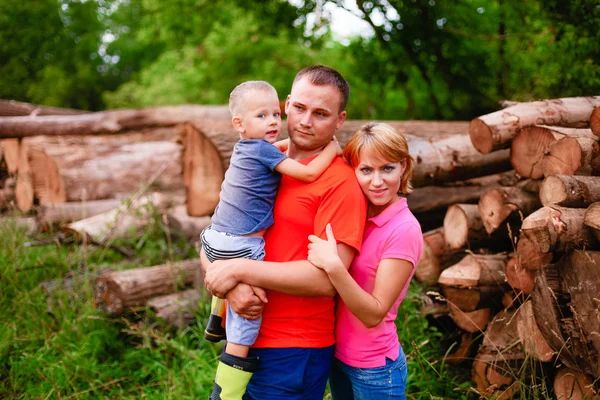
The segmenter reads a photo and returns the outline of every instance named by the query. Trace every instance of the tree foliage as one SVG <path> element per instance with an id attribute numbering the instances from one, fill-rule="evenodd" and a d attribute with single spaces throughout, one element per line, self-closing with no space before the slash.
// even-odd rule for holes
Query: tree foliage
<path id="1" fill-rule="evenodd" d="M 187 103 L 225 103 L 231 89 L 245 79 L 263 79 L 273 82 L 283 100 L 288 92 L 295 72 L 305 66 L 319 62 L 339 69 L 350 80 L 352 91 L 348 111 L 352 119 L 469 119 L 496 109 L 501 99 L 523 100 L 597 94 L 600 88 L 600 7 L 595 0 L 562 1 L 558 0 L 458 0 L 450 2 L 435 0 L 333 0 L 301 1 L 271 0 L 215 2 L 208 0 L 39 0 L 32 2 L 0 1 L 0 97 L 51 105 L 95 110 L 107 108 Z M 343 44 L 334 40 L 329 28 L 332 6 L 344 8 L 369 25 L 373 36 L 350 38 Z"/>

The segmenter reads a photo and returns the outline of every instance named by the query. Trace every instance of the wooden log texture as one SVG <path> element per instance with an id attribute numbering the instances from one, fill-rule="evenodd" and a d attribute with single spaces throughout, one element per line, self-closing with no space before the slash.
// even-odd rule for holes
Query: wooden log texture
<path id="1" fill-rule="evenodd" d="M 578 370 L 564 367 L 561 367 L 558 371 L 555 376 L 553 384 L 554 394 L 557 400 L 596 400 L 600 399 L 597 391 L 594 386 L 594 381 L 590 376 L 585 374 Z"/>
<path id="2" fill-rule="evenodd" d="M 503 286 L 505 282 L 505 275 L 506 263 L 508 260 L 508 256 L 504 254 L 481 255 L 469 254 L 458 263 L 444 270 L 441 274 L 438 282 L 443 285 L 464 288 L 470 288 L 482 286 Z"/>
<path id="3" fill-rule="evenodd" d="M 594 108 L 600 105 L 600 96 L 592 96 L 590 97 L 578 97 L 547 100 L 524 103 L 520 103 L 496 112 L 482 116 L 471 121 L 469 128 L 469 133 L 474 146 L 479 151 L 485 154 L 508 147 L 520 128 L 535 125 L 552 125 L 581 128 L 589 126 L 590 117 Z"/>
<path id="4" fill-rule="evenodd" d="M 592 131 L 595 135 L 600 136 L 600 106 L 596 106 L 598 107 L 595 107 L 590 117 L 590 127 Z"/>
<path id="5" fill-rule="evenodd" d="M 0 100 L 0 116 L 23 116 L 32 115 L 36 116 L 53 115 L 74 115 L 86 113 L 86 111 L 78 110 L 74 109 L 45 106 L 10 100 Z"/>
<path id="6" fill-rule="evenodd" d="M 595 202 L 589 206 L 586 211 L 584 217 L 584 225 L 590 228 L 596 240 L 600 242 L 600 202 Z"/>
<path id="7" fill-rule="evenodd" d="M 18 172 L 15 190 L 15 196 L 17 205 L 20 210 L 24 212 L 27 212 L 32 209 L 34 202 L 34 188 L 31 168 L 30 168 L 28 156 L 28 145 L 25 143 L 20 143 L 19 148 Z"/>
<path id="8" fill-rule="evenodd" d="M 447 302 L 457 307 L 463 311 L 469 312 L 485 308 L 496 309 L 502 309 L 502 299 L 505 289 L 501 286 L 481 286 L 473 288 L 461 288 L 442 285 L 442 291 Z"/>
<path id="9" fill-rule="evenodd" d="M 188 215 L 187 210 L 187 205 L 182 204 L 167 210 L 166 215 L 169 228 L 181 234 L 189 240 L 198 240 L 202 231 L 211 224 L 211 216 L 195 217 Z"/>
<path id="10" fill-rule="evenodd" d="M 118 199 L 107 199 L 85 202 L 72 202 L 60 204 L 49 204 L 40 206 L 37 216 L 41 224 L 47 225 L 62 224 L 85 219 L 114 209 L 118 207 L 122 204 L 122 200 Z"/>
<path id="11" fill-rule="evenodd" d="M 482 219 L 483 224 L 487 233 L 491 234 L 501 228 L 507 222 L 520 222 L 520 219 L 527 216 L 541 207 L 541 203 L 538 194 L 527 191 L 520 187 L 501 187 L 488 189 L 481 197 L 478 204 L 478 208 Z"/>
<path id="12" fill-rule="evenodd" d="M 528 127 L 521 130 L 512 141 L 510 161 L 518 175 L 522 177 L 535 179 L 556 174 L 575 174 L 590 175 L 598 170 L 598 153 L 599 147 L 597 142 L 598 138 L 588 129 L 579 129 L 540 125 Z"/>
<path id="13" fill-rule="evenodd" d="M 2 142 L 3 151 L 3 155 L 7 168 L 8 174 L 14 174 L 18 171 L 19 157 L 19 139 L 3 139 Z"/>
<path id="14" fill-rule="evenodd" d="M 546 206 L 528 216 L 523 222 L 517 248 L 517 255 L 522 266 L 528 269 L 539 269 L 552 260 L 554 252 L 562 252 L 573 249 L 586 247 L 595 244 L 595 239 L 591 231 L 584 224 L 585 209 L 576 209 L 561 207 L 550 207 Z"/>
<path id="15" fill-rule="evenodd" d="M 131 307 L 144 306 L 150 298 L 173 293 L 198 281 L 201 271 L 201 265 L 199 260 L 188 260 L 171 264 L 167 264 L 150 267 L 130 269 L 123 271 L 115 271 L 100 275 L 95 282 L 94 291 L 95 305 L 110 314 L 119 314 Z"/>
<path id="16" fill-rule="evenodd" d="M 482 332 L 486 327 L 492 315 L 492 312 L 490 308 L 485 308 L 472 311 L 464 311 L 452 304 L 449 304 L 450 308 L 450 315 L 452 319 L 458 327 L 468 332 Z"/>
<path id="17" fill-rule="evenodd" d="M 196 318 L 196 314 L 200 309 L 199 304 L 201 297 L 199 290 L 194 288 L 175 293 L 155 297 L 148 300 L 147 305 L 158 317 L 181 329 L 195 322 Z"/>
<path id="18" fill-rule="evenodd" d="M 590 132 L 589 136 L 567 137 L 557 141 L 550 146 L 548 153 L 543 156 L 541 165 L 542 169 L 542 173 L 544 177 L 560 174 L 567 175 L 596 175 L 600 174 L 600 144 L 597 137 Z"/>
<path id="19" fill-rule="evenodd" d="M 453 204 L 448 209 L 444 217 L 443 224 L 445 238 L 449 248 L 453 249 L 467 247 L 472 249 L 484 247 L 501 251 L 506 250 L 511 247 L 511 240 L 507 231 L 503 230 L 498 230 L 491 235 L 486 232 L 477 204 Z"/>
<path id="20" fill-rule="evenodd" d="M 31 167 L 32 173 L 34 195 L 40 206 L 65 203 L 67 199 L 64 180 L 61 176 L 56 162 L 43 151 L 37 151 L 33 150 L 28 152 L 28 159 Z"/>
<path id="21" fill-rule="evenodd" d="M 538 327 L 535 314 L 534 314 L 532 302 L 529 300 L 520 306 L 516 313 L 518 337 L 526 354 L 530 355 L 535 359 L 544 362 L 548 362 L 552 360 L 556 354 L 556 350 L 555 352 L 546 341 Z"/>
<path id="22" fill-rule="evenodd" d="M 460 342 L 456 349 L 451 353 L 444 355 L 444 362 L 451 365 L 456 365 L 468 360 L 469 360 L 474 347 L 475 347 L 475 334 L 470 332 L 463 332 L 461 335 Z"/>
<path id="23" fill-rule="evenodd" d="M 152 193 L 132 200 L 114 209 L 93 216 L 85 219 L 73 222 L 62 228 L 66 233 L 75 237 L 80 240 L 84 238 L 90 242 L 103 243 L 116 238 L 129 237 L 144 229 L 156 210 L 163 210 L 171 206 L 174 198 L 164 194 L 158 193 Z"/>
<path id="24" fill-rule="evenodd" d="M 596 378 L 600 377 L 600 319 L 598 315 L 598 300 L 600 296 L 600 275 L 597 268 L 600 263 L 600 252 L 576 250 L 569 254 L 562 257 L 559 262 L 536 272 L 534 291 L 532 295 L 533 309 L 539 329 L 545 339 L 552 349 L 558 353 L 560 361 L 570 368 L 575 368 Z"/>
<path id="25" fill-rule="evenodd" d="M 416 268 L 415 276 L 418 280 L 426 285 L 435 285 L 438 281 L 439 276 L 441 271 L 449 266 L 454 264 L 464 257 L 466 253 L 460 249 L 449 249 L 444 238 L 443 228 L 437 228 L 423 234 L 424 241 L 422 254 L 419 263 Z"/>
<path id="26" fill-rule="evenodd" d="M 2 183 L 2 187 L 0 189 L 0 210 L 4 210 L 12 207 L 15 203 L 16 197 L 15 199 L 15 194 L 16 180 L 10 177 L 5 179 Z"/>
<path id="27" fill-rule="evenodd" d="M 514 289 L 515 293 L 521 292 L 527 295 L 531 294 L 534 286 L 534 277 L 535 275 L 533 271 L 523 268 L 519 262 L 518 257 L 511 257 L 506 266 L 506 279 L 509 285 Z"/>
<path id="28" fill-rule="evenodd" d="M 553 205 L 573 208 L 583 208 L 587 207 L 593 203 L 600 201 L 600 177 L 591 176 L 554 175 L 545 178 L 540 187 L 539 196 L 542 204 L 549 207 Z"/>

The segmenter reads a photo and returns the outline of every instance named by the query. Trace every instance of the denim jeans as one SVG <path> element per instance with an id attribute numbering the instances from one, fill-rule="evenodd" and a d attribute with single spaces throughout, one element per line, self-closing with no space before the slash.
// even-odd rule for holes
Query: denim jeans
<path id="1" fill-rule="evenodd" d="M 405 400 L 406 385 L 407 379 L 407 371 L 406 358 L 401 348 L 397 360 L 393 361 L 386 358 L 386 366 L 367 368 L 360 368 L 352 367 L 334 358 L 330 374 L 330 389 L 334 400 L 375 400 L 392 399 Z"/>

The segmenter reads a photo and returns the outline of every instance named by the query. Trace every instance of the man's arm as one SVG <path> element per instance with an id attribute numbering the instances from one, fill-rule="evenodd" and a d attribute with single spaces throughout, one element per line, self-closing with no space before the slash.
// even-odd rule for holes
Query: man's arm
<path id="1" fill-rule="evenodd" d="M 309 262 L 305 260 L 280 263 L 276 262 L 268 262 L 245 259 L 234 259 L 230 260 L 220 260 L 206 267 L 205 282 L 209 290 L 215 295 L 223 297 L 240 282 L 250 285 L 298 296 L 324 296 L 331 297 L 335 296 L 336 291 L 325 272 L 315 267 Z M 338 243 L 337 247 L 340 258 L 347 270 L 348 269 L 357 250 L 343 243 Z"/>

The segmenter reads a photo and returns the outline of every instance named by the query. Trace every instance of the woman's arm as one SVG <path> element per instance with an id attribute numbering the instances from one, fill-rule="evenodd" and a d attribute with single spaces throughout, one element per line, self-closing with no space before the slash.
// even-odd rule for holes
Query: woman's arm
<path id="1" fill-rule="evenodd" d="M 315 236 L 310 236 L 309 252 L 308 261 L 326 272 L 332 284 L 350 311 L 368 328 L 378 325 L 389 311 L 410 278 L 412 273 L 413 265 L 410 261 L 399 259 L 382 259 L 378 266 L 374 288 L 371 294 L 363 290 L 353 278 L 344 266 L 336 252 L 335 239 L 329 224 L 326 229 L 327 241 L 321 239 Z"/>

